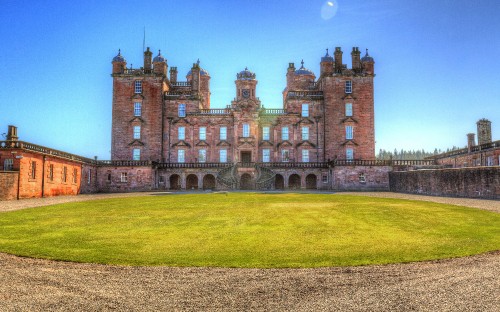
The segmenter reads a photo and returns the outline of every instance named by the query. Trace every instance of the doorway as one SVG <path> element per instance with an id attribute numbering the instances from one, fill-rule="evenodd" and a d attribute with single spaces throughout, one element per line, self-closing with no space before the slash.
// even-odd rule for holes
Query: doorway
<path id="1" fill-rule="evenodd" d="M 249 163 L 253 162 L 251 160 L 252 152 L 250 151 L 241 151 L 241 162 L 244 163 Z"/>

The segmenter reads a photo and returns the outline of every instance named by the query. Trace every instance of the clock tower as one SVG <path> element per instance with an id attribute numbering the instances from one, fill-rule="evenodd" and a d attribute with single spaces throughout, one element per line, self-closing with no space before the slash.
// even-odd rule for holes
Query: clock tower
<path id="1" fill-rule="evenodd" d="M 235 81 L 236 85 L 236 101 L 249 100 L 256 100 L 256 88 L 257 82 L 255 73 L 252 72 L 245 68 L 246 69 L 237 74 L 237 80 Z"/>

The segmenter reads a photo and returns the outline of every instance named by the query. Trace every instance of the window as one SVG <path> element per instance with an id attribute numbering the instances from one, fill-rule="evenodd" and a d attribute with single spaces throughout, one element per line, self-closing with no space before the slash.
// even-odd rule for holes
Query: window
<path id="1" fill-rule="evenodd" d="M 225 127 L 220 127 L 220 140 L 227 140 L 227 127 L 223 126 Z"/>
<path id="2" fill-rule="evenodd" d="M 142 112 L 141 103 L 139 102 L 135 102 L 134 105 L 134 116 L 141 116 Z"/>
<path id="3" fill-rule="evenodd" d="M 136 80 L 135 83 L 135 93 L 138 94 L 142 93 L 142 81 L 138 80 Z"/>
<path id="4" fill-rule="evenodd" d="M 250 129 L 249 124 L 243 124 L 243 137 L 249 137 L 250 135 Z"/>
<path id="5" fill-rule="evenodd" d="M 301 112 L 302 117 L 309 117 L 309 104 L 302 104 L 302 114 Z"/>
<path id="6" fill-rule="evenodd" d="M 184 163 L 185 161 L 185 150 L 178 150 L 178 163 Z"/>
<path id="7" fill-rule="evenodd" d="M 202 140 L 206 140 L 206 127 L 200 127 L 199 130 L 199 139 Z"/>
<path id="8" fill-rule="evenodd" d="M 328 183 L 328 175 L 323 175 L 322 178 L 322 182 L 324 183 Z"/>
<path id="9" fill-rule="evenodd" d="M 347 80 L 346 82 L 345 80 L 345 93 L 349 94 L 352 93 L 352 82 L 351 80 Z"/>
<path id="10" fill-rule="evenodd" d="M 221 163 L 226 163 L 227 161 L 227 150 L 225 149 L 223 149 L 219 151 L 219 158 Z"/>
<path id="11" fill-rule="evenodd" d="M 350 140 L 353 139 L 353 126 L 346 126 L 346 140 Z"/>
<path id="12" fill-rule="evenodd" d="M 309 128 L 307 127 L 302 127 L 301 129 L 302 139 L 303 141 L 308 140 L 309 140 Z"/>
<path id="13" fill-rule="evenodd" d="M 199 149 L 198 158 L 198 162 L 202 163 L 206 162 L 206 154 L 207 154 L 205 149 L 201 149 L 200 151 Z"/>
<path id="14" fill-rule="evenodd" d="M 282 140 L 288 140 L 289 138 L 289 136 L 288 127 L 283 127 L 282 130 Z"/>
<path id="15" fill-rule="evenodd" d="M 263 128 L 263 140 L 270 140 L 270 127 L 266 127 L 268 126 L 264 127 Z"/>
<path id="16" fill-rule="evenodd" d="M 77 182 L 78 172 L 76 168 L 73 168 L 72 182 L 76 184 Z"/>
<path id="17" fill-rule="evenodd" d="M 12 171 L 13 169 L 13 159 L 5 159 L 4 162 L 4 171 Z"/>
<path id="18" fill-rule="evenodd" d="M 352 103 L 346 103 L 345 106 L 345 116 L 348 117 L 349 117 L 353 116 L 352 105 Z"/>
<path id="19" fill-rule="evenodd" d="M 185 140 L 185 127 L 179 127 L 178 130 L 178 140 Z"/>
<path id="20" fill-rule="evenodd" d="M 140 158 L 141 150 L 136 148 L 137 149 L 133 149 L 133 160 L 140 160 Z"/>
<path id="21" fill-rule="evenodd" d="M 282 150 L 281 153 L 282 158 L 282 162 L 288 162 L 289 160 L 289 150 Z"/>
<path id="22" fill-rule="evenodd" d="M 490 157 L 487 157 L 486 161 L 487 161 L 486 165 L 489 166 L 493 166 L 494 158 L 493 156 L 488 156 Z"/>
<path id="23" fill-rule="evenodd" d="M 90 185 L 91 183 L 91 176 L 92 172 L 91 169 L 88 169 L 87 184 Z"/>
<path id="24" fill-rule="evenodd" d="M 184 104 L 179 104 L 178 109 L 178 116 L 181 117 L 186 117 L 186 105 Z"/>
<path id="25" fill-rule="evenodd" d="M 111 179 L 112 177 L 110 172 L 108 172 L 107 177 L 107 182 L 111 182 Z"/>
<path id="26" fill-rule="evenodd" d="M 366 178 L 364 173 L 360 173 L 359 176 L 359 182 L 363 184 L 366 183 Z"/>
<path id="27" fill-rule="evenodd" d="M 122 172 L 120 178 L 120 182 L 125 183 L 128 181 L 127 173 L 126 172 Z"/>
<path id="28" fill-rule="evenodd" d="M 262 152 L 263 153 L 262 156 L 262 161 L 265 162 L 270 162 L 270 149 L 263 149 Z"/>
<path id="29" fill-rule="evenodd" d="M 67 180 L 67 167 L 65 166 L 63 167 L 62 176 L 62 182 L 66 182 Z"/>
<path id="30" fill-rule="evenodd" d="M 136 139 L 140 139 L 141 126 L 134 126 L 133 129 L 133 138 Z"/>
<path id="31" fill-rule="evenodd" d="M 32 179 L 36 179 L 36 162 L 34 161 L 31 162 L 31 167 L 30 178 Z"/>
<path id="32" fill-rule="evenodd" d="M 309 150 L 302 150 L 302 162 L 309 162 Z"/>
<path id="33" fill-rule="evenodd" d="M 49 170 L 48 177 L 50 181 L 53 181 L 54 177 L 54 165 L 52 164 L 49 165 Z"/>
<path id="34" fill-rule="evenodd" d="M 346 151 L 346 159 L 348 160 L 352 160 L 354 159 L 353 150 L 352 148 L 347 148 Z"/>

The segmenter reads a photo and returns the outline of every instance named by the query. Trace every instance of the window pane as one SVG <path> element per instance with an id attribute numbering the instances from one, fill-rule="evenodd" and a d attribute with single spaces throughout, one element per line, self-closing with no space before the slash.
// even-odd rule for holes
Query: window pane
<path id="1" fill-rule="evenodd" d="M 223 149 L 224 150 L 220 150 L 220 162 L 225 163 L 227 162 L 227 150 Z"/>
<path id="2" fill-rule="evenodd" d="M 345 93 L 349 93 L 348 94 L 352 93 L 352 81 L 348 80 L 349 81 L 345 81 Z"/>
<path id="3" fill-rule="evenodd" d="M 263 127 L 263 140 L 270 140 L 270 127 Z"/>
<path id="4" fill-rule="evenodd" d="M 140 149 L 133 149 L 133 160 L 140 160 Z"/>
<path id="5" fill-rule="evenodd" d="M 135 102 L 134 105 L 134 116 L 141 116 L 142 111 L 141 107 L 141 103 L 139 102 Z"/>
<path id="6" fill-rule="evenodd" d="M 206 150 L 202 149 L 204 150 L 199 150 L 198 157 L 198 162 L 206 162 Z"/>
<path id="7" fill-rule="evenodd" d="M 351 126 L 346 126 L 346 138 L 347 140 L 352 139 L 353 139 L 353 127 Z"/>
<path id="8" fill-rule="evenodd" d="M 227 127 L 220 127 L 220 140 L 227 140 Z"/>
<path id="9" fill-rule="evenodd" d="M 199 130 L 199 139 L 202 140 L 206 140 L 206 127 L 200 127 Z"/>
<path id="10" fill-rule="evenodd" d="M 178 116 L 181 117 L 185 117 L 186 115 L 186 108 L 185 104 L 179 104 L 178 109 Z"/>
<path id="11" fill-rule="evenodd" d="M 302 162 L 309 162 L 309 150 L 302 150 Z"/>
<path id="12" fill-rule="evenodd" d="M 249 137 L 250 135 L 250 131 L 249 124 L 243 124 L 243 137 Z"/>
<path id="13" fill-rule="evenodd" d="M 263 157 L 262 161 L 265 162 L 269 162 L 270 160 L 270 149 L 263 149 Z"/>
<path id="14" fill-rule="evenodd" d="M 282 162 L 288 162 L 289 160 L 289 150 L 282 150 Z"/>
<path id="15" fill-rule="evenodd" d="M 347 148 L 346 151 L 346 159 L 349 160 L 353 160 L 354 156 L 353 158 L 353 149 L 351 148 Z"/>
<path id="16" fill-rule="evenodd" d="M 353 116 L 352 107 L 352 103 L 346 103 L 345 106 L 345 115 L 348 117 Z"/>
<path id="17" fill-rule="evenodd" d="M 302 127 L 302 140 L 309 140 L 309 128 L 307 127 Z"/>
<path id="18" fill-rule="evenodd" d="M 282 130 L 282 140 L 288 140 L 289 138 L 288 127 L 283 127 Z"/>
<path id="19" fill-rule="evenodd" d="M 135 81 L 135 92 L 136 94 L 141 93 L 142 93 L 142 81 Z"/>
<path id="20" fill-rule="evenodd" d="M 185 140 L 185 127 L 179 127 L 178 130 L 178 139 L 181 140 Z"/>
<path id="21" fill-rule="evenodd" d="M 184 163 L 185 161 L 185 151 L 183 150 L 178 150 L 178 162 L 180 163 Z"/>
<path id="22" fill-rule="evenodd" d="M 309 115 L 309 104 L 302 104 L 302 117 L 308 117 Z"/>
<path id="23" fill-rule="evenodd" d="M 140 139 L 140 133 L 141 127 L 139 126 L 134 126 L 133 131 L 133 138 L 136 139 Z"/>

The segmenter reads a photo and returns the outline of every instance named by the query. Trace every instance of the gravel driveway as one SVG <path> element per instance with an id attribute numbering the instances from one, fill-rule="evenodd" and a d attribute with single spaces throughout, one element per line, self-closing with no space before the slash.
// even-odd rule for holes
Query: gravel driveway
<path id="1" fill-rule="evenodd" d="M 73 263 L 23 258 L 0 253 L 0 311 L 226 311 L 488 311 L 500 311 L 500 251 L 469 257 L 416 263 L 358 267 L 306 269 L 239 269 L 205 268 L 129 267 Z M 389 193 L 354 193 L 361 195 L 417 199 L 458 204 L 500 212 L 500 201 L 445 198 Z M 104 194 L 4 202 L 0 202 L 0 211 L 7 211 L 62 202 L 86 200 L 98 198 L 131 195 L 117 194 Z M 147 193 L 133 195 L 150 196 Z"/>

